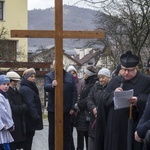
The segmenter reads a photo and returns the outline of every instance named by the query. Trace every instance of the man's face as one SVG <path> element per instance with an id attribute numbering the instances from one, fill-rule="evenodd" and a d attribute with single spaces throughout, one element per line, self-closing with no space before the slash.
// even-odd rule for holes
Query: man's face
<path id="1" fill-rule="evenodd" d="M 136 67 L 128 68 L 121 66 L 122 73 L 122 77 L 123 76 L 125 80 L 130 80 L 135 77 L 137 72 L 137 68 Z"/>
<path id="2" fill-rule="evenodd" d="M 52 68 L 55 69 L 55 61 L 54 59 Z M 64 61 L 62 64 L 63 66 L 62 67 L 64 68 L 64 63 L 65 65 Z"/>
<path id="3" fill-rule="evenodd" d="M 11 80 L 10 83 L 11 86 L 15 88 L 17 87 L 17 84 L 21 81 L 15 80 Z"/>

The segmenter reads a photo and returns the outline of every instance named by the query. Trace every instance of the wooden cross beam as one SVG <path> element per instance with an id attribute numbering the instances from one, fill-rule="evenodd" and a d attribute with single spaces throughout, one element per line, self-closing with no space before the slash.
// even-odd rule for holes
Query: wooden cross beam
<path id="1" fill-rule="evenodd" d="M 39 30 L 41 31 L 33 30 L 12 30 L 11 33 L 11 37 L 28 38 L 54 38 L 55 40 L 55 78 L 58 82 L 58 85 L 55 92 L 55 150 L 63 150 L 63 103 L 62 99 L 63 95 L 63 38 L 104 38 L 104 32 L 100 31 L 63 31 L 63 5 L 62 0 L 55 0 L 55 31 L 45 30 Z"/>

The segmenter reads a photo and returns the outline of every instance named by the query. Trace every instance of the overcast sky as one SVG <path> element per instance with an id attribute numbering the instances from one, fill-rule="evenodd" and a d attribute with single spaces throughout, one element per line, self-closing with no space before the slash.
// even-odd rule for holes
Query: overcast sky
<path id="1" fill-rule="evenodd" d="M 33 10 L 31 9 L 38 8 L 36 9 L 40 8 L 43 9 L 47 8 L 54 7 L 54 0 L 28 0 L 28 10 Z M 63 0 L 63 4 L 70 5 L 72 5 L 80 7 L 88 8 L 88 6 L 84 3 L 86 2 L 78 2 L 81 0 Z"/>

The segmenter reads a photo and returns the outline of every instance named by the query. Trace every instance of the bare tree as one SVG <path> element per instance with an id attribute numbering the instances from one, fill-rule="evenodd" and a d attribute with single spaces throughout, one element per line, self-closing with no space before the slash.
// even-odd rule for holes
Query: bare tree
<path id="1" fill-rule="evenodd" d="M 142 56 L 141 63 L 140 62 L 142 68 L 143 61 L 145 61 L 149 56 L 149 52 L 150 44 L 149 40 L 150 32 L 150 1 L 148 0 L 95 0 L 82 0 L 96 7 L 97 5 L 100 6 L 97 14 L 95 18 L 95 24 L 97 25 L 97 29 L 102 29 L 105 31 L 106 37 L 103 41 L 103 43 L 107 45 L 109 49 L 109 52 L 110 56 L 114 61 L 114 63 L 117 63 L 119 59 L 120 54 L 128 50 L 130 50 L 141 58 Z M 148 57 L 143 57 L 144 55 Z M 145 51 L 147 48 L 147 52 Z"/>
<path id="2" fill-rule="evenodd" d="M 9 36 L 9 31 L 6 27 L 2 25 L 0 29 L 0 60 L 1 64 L 4 62 L 16 62 L 18 58 L 19 59 L 23 61 L 27 60 L 26 59 L 24 51 L 25 51 L 24 48 L 24 46 L 17 47 L 17 41 L 15 40 L 10 39 Z"/>
<path id="3" fill-rule="evenodd" d="M 2 40 L 6 39 L 9 34 L 8 35 L 8 31 L 2 24 L 2 27 L 0 29 L 0 39 L 4 39 Z"/>

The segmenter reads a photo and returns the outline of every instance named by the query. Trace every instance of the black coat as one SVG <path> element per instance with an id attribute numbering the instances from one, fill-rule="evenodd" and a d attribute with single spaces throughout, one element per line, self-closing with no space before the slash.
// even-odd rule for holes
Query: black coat
<path id="1" fill-rule="evenodd" d="M 15 90 L 11 87 L 9 87 L 9 90 L 7 92 L 8 99 L 11 107 L 12 112 L 12 116 L 15 126 L 15 130 L 12 132 L 11 133 L 14 139 L 14 142 L 18 142 L 26 140 L 25 139 L 25 131 L 26 133 L 25 124 L 25 114 L 27 111 L 27 106 L 23 101 L 21 96 L 18 91 L 19 90 Z"/>
<path id="2" fill-rule="evenodd" d="M 69 73 L 64 70 L 63 71 L 63 98 L 62 96 L 63 104 L 63 111 L 66 113 L 70 112 L 70 110 L 74 108 L 74 105 L 77 100 L 77 89 L 75 81 L 72 74 Z M 55 110 L 55 88 L 52 87 L 52 83 L 55 78 L 54 71 L 53 71 L 49 72 L 49 73 L 45 75 L 44 88 L 47 93 L 48 91 L 48 106 L 47 110 L 51 112 L 54 112 Z"/>
<path id="3" fill-rule="evenodd" d="M 147 131 L 150 130 L 150 97 L 149 95 L 147 102 L 146 107 L 142 116 L 138 124 L 137 129 L 138 135 L 143 139 L 144 139 Z"/>
<path id="4" fill-rule="evenodd" d="M 77 130 L 84 131 L 88 131 L 89 127 L 89 112 L 87 106 L 87 102 L 88 94 L 89 94 L 91 89 L 95 83 L 98 79 L 96 75 L 94 75 L 89 77 L 85 80 L 85 84 L 81 92 L 80 99 L 78 103 L 78 106 L 80 110 L 78 113 L 77 118 Z"/>
<path id="5" fill-rule="evenodd" d="M 28 106 L 28 110 L 26 114 L 26 130 L 28 131 L 32 131 L 44 129 L 43 128 L 42 112 L 41 103 L 38 90 L 35 84 L 23 78 L 22 79 L 20 84 L 21 84 L 19 91 L 23 99 L 24 103 Z"/>
<path id="6" fill-rule="evenodd" d="M 100 102 L 104 91 L 106 87 L 107 86 L 103 86 L 98 82 L 100 81 L 97 81 L 92 88 L 88 96 L 87 101 L 87 105 L 88 109 L 90 112 L 90 118 L 89 129 L 89 133 L 88 135 L 93 138 L 95 138 L 95 130 L 96 122 L 96 118 L 93 113 L 93 109 L 95 108 L 98 109 L 98 106 L 99 100 Z"/>
<path id="7" fill-rule="evenodd" d="M 117 77 L 112 78 L 107 87 L 106 90 L 105 94 L 104 94 L 102 103 L 99 103 L 98 110 L 96 130 L 96 143 L 95 150 L 127 150 L 127 136 L 128 124 L 129 112 L 129 108 L 125 108 L 116 110 L 114 110 L 114 105 L 113 101 L 114 91 L 118 86 L 119 88 L 122 81 L 122 76 L 119 76 Z M 137 71 L 137 75 L 132 79 L 128 81 L 124 81 L 123 88 L 123 90 L 127 90 L 134 89 L 134 94 L 138 99 L 137 106 L 135 107 L 134 105 L 133 110 L 133 134 L 140 118 L 144 110 L 148 95 L 150 92 L 150 77 L 144 75 Z M 134 134 L 133 137 L 133 145 L 132 150 L 141 150 L 141 145 L 134 140 Z M 100 139 L 104 139 L 105 136 L 105 141 L 100 143 Z"/>

